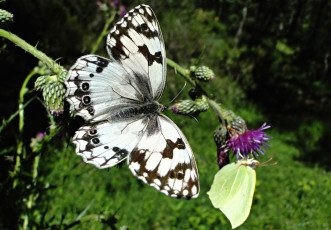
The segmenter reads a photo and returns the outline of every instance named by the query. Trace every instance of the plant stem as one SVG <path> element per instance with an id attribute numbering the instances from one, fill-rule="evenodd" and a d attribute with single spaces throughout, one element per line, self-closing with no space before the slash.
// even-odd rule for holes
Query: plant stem
<path id="1" fill-rule="evenodd" d="M 218 117 L 220 121 L 220 123 L 221 121 L 223 125 L 225 125 L 225 121 L 222 115 L 222 112 L 219 104 L 215 101 L 209 98 L 207 98 L 208 103 L 210 107 L 211 107 Z"/>
<path id="2" fill-rule="evenodd" d="M 116 11 L 114 11 L 110 16 L 106 21 L 102 31 L 99 36 L 97 40 L 94 44 L 92 48 L 90 53 L 93 54 L 95 54 L 99 46 L 102 41 L 103 37 L 109 33 L 109 27 L 111 23 L 114 19 L 116 14 Z"/>
<path id="3" fill-rule="evenodd" d="M 14 34 L 2 29 L 0 29 L 0 36 L 5 38 L 16 44 L 18 46 L 34 56 L 38 59 L 40 60 L 48 66 L 53 72 L 57 74 L 58 73 L 63 69 L 63 67 L 55 62 L 53 59 L 49 57 L 44 53 L 40 51 L 35 47 L 29 44 L 25 41 Z"/>
<path id="4" fill-rule="evenodd" d="M 193 80 L 192 79 L 190 76 L 190 71 L 186 69 L 183 68 L 173 61 L 170 59 L 168 57 L 166 61 L 168 66 L 172 67 L 175 71 L 177 73 L 178 73 L 194 87 L 198 86 L 197 85 L 197 83 Z"/>
<path id="5" fill-rule="evenodd" d="M 28 90 L 27 89 L 27 85 L 30 79 L 37 73 L 34 69 L 25 79 L 20 90 L 19 97 L 18 116 L 19 114 L 19 130 L 17 144 L 16 156 L 16 160 L 14 170 L 12 174 L 14 178 L 20 170 L 22 153 L 23 151 L 23 138 L 24 118 L 24 96 Z M 18 182 L 18 178 L 15 178 L 13 184 L 13 188 L 15 188 Z"/>
<path id="6" fill-rule="evenodd" d="M 30 100 L 26 102 L 21 109 L 21 110 L 18 110 L 13 114 L 6 120 L 3 120 L 3 121 L 0 127 L 0 134 L 7 126 L 19 113 L 19 112 L 27 106 L 35 99 L 36 99 L 36 97 L 32 97 L 34 98 L 28 99 Z"/>

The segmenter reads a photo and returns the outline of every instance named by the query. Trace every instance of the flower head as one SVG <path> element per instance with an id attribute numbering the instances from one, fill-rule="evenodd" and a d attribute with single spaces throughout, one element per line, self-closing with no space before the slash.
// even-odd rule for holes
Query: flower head
<path id="1" fill-rule="evenodd" d="M 185 100 L 177 102 L 176 104 L 168 108 L 170 110 L 174 110 L 172 111 L 176 114 L 191 115 L 192 115 L 196 113 L 198 109 L 197 106 L 194 101 L 187 99 L 189 100 Z"/>
<path id="2" fill-rule="evenodd" d="M 30 148 L 31 147 L 33 152 L 37 152 L 41 149 L 42 143 L 46 135 L 46 133 L 44 132 L 38 132 L 36 136 L 37 137 L 31 138 Z"/>
<path id="3" fill-rule="evenodd" d="M 64 82 L 66 78 L 68 72 L 66 70 L 62 70 L 58 75 L 46 75 L 38 77 L 35 83 L 35 89 L 41 91 L 44 99 L 45 103 L 53 116 L 57 116 L 63 113 L 64 109 L 64 99 L 66 90 L 64 86 Z"/>
<path id="4" fill-rule="evenodd" d="M 253 153 L 257 158 L 261 153 L 263 156 L 266 148 L 269 147 L 268 142 L 271 137 L 267 136 L 264 130 L 270 128 L 271 126 L 265 123 L 258 129 L 256 130 L 245 130 L 241 133 L 237 132 L 230 134 L 230 139 L 228 140 L 227 147 L 235 154 L 238 160 L 240 156 L 241 156 L 245 158 L 248 158 L 250 153 Z"/>

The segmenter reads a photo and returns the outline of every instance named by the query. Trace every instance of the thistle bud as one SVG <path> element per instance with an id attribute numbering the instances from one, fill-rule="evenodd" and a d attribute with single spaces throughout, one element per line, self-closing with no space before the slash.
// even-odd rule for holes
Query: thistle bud
<path id="1" fill-rule="evenodd" d="M 38 90 L 43 90 L 43 89 L 49 80 L 48 78 L 51 76 L 39 76 L 35 82 L 35 89 Z"/>
<path id="2" fill-rule="evenodd" d="M 57 75 L 59 82 L 64 83 L 67 77 L 68 73 L 68 71 L 66 70 L 61 70 L 63 71 L 59 71 L 61 72 Z"/>
<path id="3" fill-rule="evenodd" d="M 35 84 L 35 89 L 38 90 L 42 91 L 42 94 L 45 102 L 52 115 L 56 116 L 62 113 L 64 108 L 64 98 L 66 90 L 65 89 L 63 82 L 64 82 L 67 75 L 67 71 L 63 70 L 65 71 L 62 71 L 57 75 L 40 76 L 36 81 Z"/>
<path id="4" fill-rule="evenodd" d="M 0 9 L 0 23 L 1 25 L 4 24 L 8 23 L 13 21 L 13 16 L 14 18 L 13 14 L 9 13 L 11 12 L 5 11 L 7 10 Z"/>
<path id="5" fill-rule="evenodd" d="M 183 100 L 170 107 L 169 108 L 169 109 L 174 111 L 175 114 L 191 115 L 196 113 L 198 110 L 198 108 L 195 102 L 191 100 Z"/>
<path id="6" fill-rule="evenodd" d="M 62 113 L 64 108 L 64 96 L 66 91 L 63 84 L 59 82 L 53 82 L 46 85 L 43 90 L 43 97 L 45 101 L 46 104 L 51 112 L 51 114 L 56 116 Z"/>
<path id="7" fill-rule="evenodd" d="M 203 112 L 208 110 L 209 106 L 206 96 L 203 95 L 202 97 L 197 99 L 194 101 L 196 105 L 199 112 Z"/>
<path id="8" fill-rule="evenodd" d="M 196 78 L 202 81 L 207 81 L 211 80 L 215 78 L 215 75 L 213 71 L 208 67 L 204 66 L 201 66 L 196 69 L 194 74 L 195 78 Z"/>
<path id="9" fill-rule="evenodd" d="M 46 133 L 44 132 L 40 132 L 35 136 L 37 137 L 31 138 L 31 141 L 30 146 L 33 152 L 37 152 L 41 149 L 42 145 L 42 143 L 46 135 Z"/>
<path id="10" fill-rule="evenodd" d="M 224 145 L 227 140 L 229 137 L 227 129 L 224 125 L 220 124 L 222 125 L 220 125 L 215 129 L 214 134 L 214 140 L 216 144 L 216 145 L 219 149 L 222 145 Z"/>
<path id="11" fill-rule="evenodd" d="M 247 129 L 247 127 L 245 121 L 239 116 L 235 116 L 233 120 L 231 120 L 230 124 L 229 122 L 229 126 L 233 129 L 235 129 L 238 133 L 242 133 L 246 131 Z"/>

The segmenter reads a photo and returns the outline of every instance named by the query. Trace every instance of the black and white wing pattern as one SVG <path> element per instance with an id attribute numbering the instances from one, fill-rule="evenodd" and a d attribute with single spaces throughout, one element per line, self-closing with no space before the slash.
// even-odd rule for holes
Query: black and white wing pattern
<path id="1" fill-rule="evenodd" d="M 93 124 L 80 127 L 73 138 L 73 141 L 76 145 L 76 153 L 81 156 L 86 163 L 90 163 L 99 168 L 106 168 L 111 167 L 127 159 L 129 167 L 133 174 L 146 183 L 171 197 L 196 198 L 199 193 L 199 180 L 197 167 L 192 151 L 186 138 L 177 126 L 168 118 L 160 113 L 164 108 L 158 101 L 162 95 L 166 80 L 166 58 L 164 44 L 159 24 L 151 8 L 146 5 L 139 5 L 125 15 L 121 21 L 117 23 L 107 38 L 107 48 L 110 59 L 94 55 L 87 55 L 79 58 L 70 70 L 66 82 L 67 89 L 66 97 L 70 104 L 72 111 Z"/>
<path id="2" fill-rule="evenodd" d="M 135 175 L 146 183 L 154 187 L 169 196 L 176 197 L 197 198 L 199 191 L 199 181 L 197 168 L 193 154 L 188 142 L 183 134 L 177 126 L 167 117 L 163 115 L 151 118 L 148 127 L 141 140 L 131 153 L 129 157 L 129 167 L 134 175 Z"/>
<path id="3" fill-rule="evenodd" d="M 146 5 L 140 5 L 127 13 L 115 26 L 107 37 L 107 50 L 110 57 L 120 62 L 127 72 L 136 77 L 136 81 L 138 81 L 145 93 L 151 96 L 152 99 L 158 101 L 162 95 L 165 86 L 166 78 L 166 57 L 164 43 L 160 27 L 155 15 L 151 8 Z"/>

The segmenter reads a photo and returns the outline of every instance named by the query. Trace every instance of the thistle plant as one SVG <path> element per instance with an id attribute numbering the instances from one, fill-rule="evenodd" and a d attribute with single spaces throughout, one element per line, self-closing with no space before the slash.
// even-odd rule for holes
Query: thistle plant
<path id="1" fill-rule="evenodd" d="M 45 103 L 53 116 L 57 116 L 63 113 L 64 109 L 64 98 L 66 90 L 64 86 L 64 82 L 66 78 L 66 76 L 68 72 L 64 70 L 55 75 L 45 75 L 38 77 L 36 81 L 35 82 L 35 89 L 39 91 L 42 91 L 43 98 L 45 102 Z"/>

